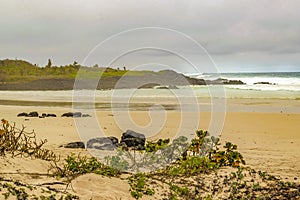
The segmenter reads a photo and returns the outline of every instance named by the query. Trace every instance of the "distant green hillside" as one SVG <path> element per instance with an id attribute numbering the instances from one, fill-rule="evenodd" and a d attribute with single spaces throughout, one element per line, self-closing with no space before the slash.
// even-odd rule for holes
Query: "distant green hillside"
<path id="1" fill-rule="evenodd" d="M 204 80 L 200 80 L 187 77 L 183 75 L 170 70 L 163 70 L 158 72 L 148 71 L 130 71 L 125 68 L 118 69 L 99 67 L 96 65 L 92 67 L 82 66 L 76 62 L 75 63 L 63 66 L 52 66 L 50 59 L 45 67 L 41 67 L 22 60 L 11 60 L 7 59 L 5 60 L 0 60 L 0 90 L 69 90 L 73 89 L 75 78 L 80 81 L 80 89 L 91 89 L 96 87 L 98 89 L 110 89 L 115 88 L 116 84 L 122 77 L 126 77 L 120 85 L 117 86 L 120 88 L 139 88 L 146 83 L 159 83 L 162 85 L 185 85 L 192 84 L 201 85 L 205 84 Z M 98 81 L 97 87 L 93 84 L 101 77 L 100 81 Z"/>
<path id="2" fill-rule="evenodd" d="M 16 83 L 25 82 L 42 79 L 60 78 L 65 79 L 75 79 L 77 75 L 83 78 L 97 78 L 101 74 L 103 77 L 122 76 L 126 73 L 129 75 L 140 76 L 146 73 L 153 73 L 151 72 L 131 71 L 129 72 L 125 70 L 121 70 L 109 68 L 97 67 L 84 67 L 75 62 L 71 64 L 64 66 L 51 66 L 51 64 L 45 67 L 41 67 L 32 64 L 26 61 L 20 60 L 11 60 L 8 59 L 4 60 L 0 60 L 0 82 L 7 82 L 11 83 L 12 82 Z M 79 68 L 80 70 L 80 74 L 78 74 Z"/>
<path id="3" fill-rule="evenodd" d="M 118 69 L 99 67 L 96 65 L 92 67 L 82 66 L 76 62 L 75 63 L 63 66 L 53 66 L 50 59 L 45 67 L 40 67 L 23 60 L 7 60 L 0 60 L 0 90 L 70 90 L 74 89 L 75 78 L 77 80 L 76 89 L 93 89 L 136 88 L 148 88 L 155 85 L 175 86 L 198 85 L 224 85 L 233 84 L 235 85 L 246 84 L 239 80 L 228 80 L 224 79 L 208 80 L 192 78 L 171 70 L 162 70 L 158 72 L 150 71 L 130 71 L 123 67 Z"/>

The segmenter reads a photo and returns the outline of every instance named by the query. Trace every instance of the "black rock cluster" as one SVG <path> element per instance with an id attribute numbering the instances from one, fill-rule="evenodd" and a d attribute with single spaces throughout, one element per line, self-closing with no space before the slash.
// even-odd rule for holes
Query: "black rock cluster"
<path id="1" fill-rule="evenodd" d="M 143 150 L 145 149 L 145 145 L 146 139 L 145 135 L 131 130 L 127 130 L 127 131 L 123 133 L 120 142 L 119 142 L 118 138 L 112 136 L 108 137 L 103 137 L 88 139 L 86 147 L 90 149 L 106 150 L 110 150 L 111 151 L 115 149 L 120 146 L 127 150 L 130 149 L 139 150 Z M 85 144 L 82 142 L 72 142 L 65 145 L 60 146 L 62 147 L 69 148 L 85 148 Z"/>
<path id="2" fill-rule="evenodd" d="M 39 115 L 39 113 L 35 111 L 29 113 L 23 112 L 18 114 L 17 117 L 37 117 L 41 118 L 50 117 L 56 117 L 56 114 L 50 114 L 42 113 L 42 115 Z"/>
<path id="3" fill-rule="evenodd" d="M 52 117 L 57 117 L 57 115 L 56 114 L 46 113 L 42 113 L 42 115 L 39 115 L 39 113 L 35 111 L 29 113 L 23 112 L 18 114 L 17 117 L 37 117 L 41 118 Z M 68 112 L 63 114 L 62 113 L 61 117 L 92 117 L 88 114 L 84 114 L 80 112 Z"/>

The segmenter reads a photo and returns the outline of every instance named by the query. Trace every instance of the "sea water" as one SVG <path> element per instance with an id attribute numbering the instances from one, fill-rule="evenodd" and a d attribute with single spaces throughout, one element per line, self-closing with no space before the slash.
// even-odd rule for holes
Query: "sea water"
<path id="1" fill-rule="evenodd" d="M 300 100 L 300 72 L 278 72 L 274 73 L 232 73 L 212 74 L 208 73 L 204 74 L 195 74 L 191 77 L 202 78 L 208 80 L 213 80 L 217 78 L 224 78 L 230 80 L 240 80 L 244 82 L 244 85 L 212 85 L 182 86 L 178 86 L 178 89 L 129 89 L 95 90 L 81 90 L 75 92 L 71 90 L 51 91 L 0 91 L 0 101 L 5 104 L 5 101 L 9 101 L 13 100 L 17 101 L 58 102 L 71 102 L 78 99 L 88 102 L 90 101 L 108 103 L 112 101 L 119 102 L 130 101 L 143 103 L 152 102 L 174 102 L 183 99 L 187 101 L 193 97 L 198 98 L 219 98 L 234 99 L 238 98 L 257 99 L 287 99 Z M 259 82 L 268 82 L 271 84 L 254 84 Z"/>
<path id="2" fill-rule="evenodd" d="M 226 85 L 222 86 L 225 88 L 227 98 L 262 98 L 269 99 L 267 98 L 278 99 L 300 99 L 300 72 L 269 72 L 267 73 L 222 73 L 218 74 L 214 73 L 208 73 L 193 75 L 193 77 L 198 78 L 202 78 L 206 80 L 214 80 L 218 78 L 222 78 L 230 80 L 240 80 L 246 84 L 242 85 Z M 271 84 L 255 84 L 261 82 L 267 82 Z"/>

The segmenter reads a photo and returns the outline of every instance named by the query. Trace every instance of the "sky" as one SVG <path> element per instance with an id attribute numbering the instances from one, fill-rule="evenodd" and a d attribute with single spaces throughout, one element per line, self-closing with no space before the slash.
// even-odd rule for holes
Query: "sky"
<path id="1" fill-rule="evenodd" d="M 300 1 L 268 0 L 235 0 L 194 0 L 185 1 L 139 0 L 53 0 L 49 1 L 31 0 L 0 0 L 0 59 L 22 59 L 41 66 L 45 66 L 49 57 L 54 65 L 64 65 L 76 61 L 84 65 L 114 66 L 112 67 L 125 66 L 130 69 L 171 69 L 185 73 L 208 72 L 251 72 L 300 71 Z"/>

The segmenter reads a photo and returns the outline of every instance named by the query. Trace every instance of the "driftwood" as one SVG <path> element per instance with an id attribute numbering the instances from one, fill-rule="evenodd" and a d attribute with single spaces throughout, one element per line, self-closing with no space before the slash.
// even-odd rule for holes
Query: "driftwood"
<path id="1" fill-rule="evenodd" d="M 25 129 L 26 127 L 22 125 L 22 128 L 20 129 L 16 127 L 15 122 L 13 125 L 9 124 L 7 120 L 3 119 L 1 120 L 2 126 L 0 129 L 0 156 L 6 156 L 6 154 L 10 154 L 13 158 L 18 156 L 23 157 L 27 157 L 40 159 L 48 161 L 59 161 L 59 157 L 52 151 L 41 147 L 48 141 L 46 139 L 44 140 L 37 141 L 35 131 L 30 132 L 26 132 Z"/>

